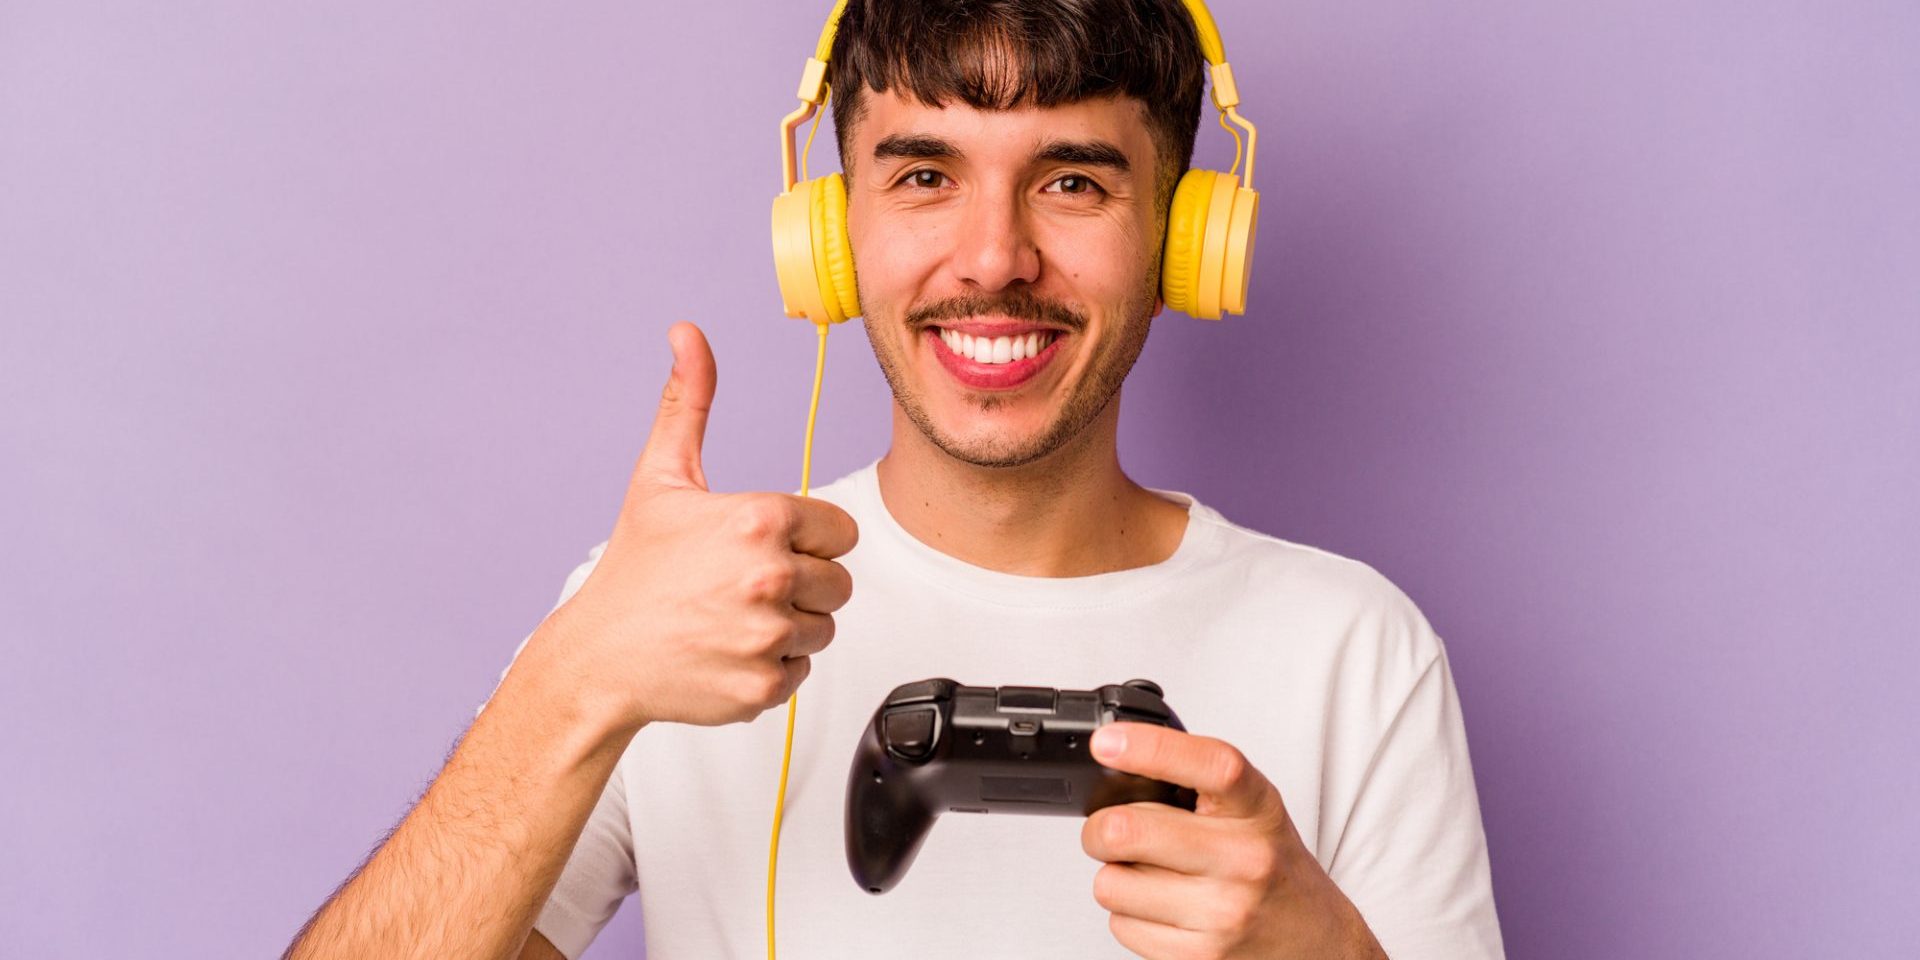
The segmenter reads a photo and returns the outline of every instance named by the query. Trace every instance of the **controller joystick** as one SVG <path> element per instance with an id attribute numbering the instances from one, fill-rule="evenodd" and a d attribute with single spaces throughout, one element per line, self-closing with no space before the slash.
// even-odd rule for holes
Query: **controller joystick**
<path id="1" fill-rule="evenodd" d="M 1108 768 L 1093 758 L 1086 745 L 1097 728 L 1115 721 L 1150 723 L 1185 730 L 1155 682 L 1137 679 L 1088 691 L 1019 686 L 969 687 L 947 678 L 934 678 L 896 686 L 876 711 L 856 751 L 849 774 L 845 820 L 847 860 L 855 882 L 870 893 L 884 893 L 901 881 L 939 815 L 950 812 L 1085 816 L 1110 805 L 1153 800 L 1192 811 L 1198 796 L 1190 789 Z"/>

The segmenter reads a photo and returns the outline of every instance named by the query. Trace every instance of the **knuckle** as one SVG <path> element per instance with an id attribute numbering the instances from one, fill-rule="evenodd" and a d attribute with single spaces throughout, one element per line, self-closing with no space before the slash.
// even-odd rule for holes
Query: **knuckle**
<path id="1" fill-rule="evenodd" d="M 759 495 L 752 494 L 744 496 L 735 511 L 732 523 L 734 529 L 741 537 L 750 541 L 759 541 L 771 539 L 786 528 L 788 517 L 788 509 L 784 503 L 771 495 Z"/>
<path id="2" fill-rule="evenodd" d="M 777 562 L 768 562 L 748 571 L 743 578 L 743 584 L 750 600 L 761 602 L 770 602 L 784 599 L 790 595 L 795 585 L 795 572 L 789 564 Z"/>
<path id="3" fill-rule="evenodd" d="M 1227 874 L 1235 880 L 1258 883 L 1271 879 L 1277 871 L 1277 854 L 1270 848 L 1262 844 L 1249 843 L 1236 848 L 1226 859 Z"/>
<path id="4" fill-rule="evenodd" d="M 1235 891 L 1213 898 L 1207 908 L 1206 923 L 1210 929 L 1226 933 L 1247 929 L 1254 919 L 1255 905 L 1248 896 Z"/>
<path id="5" fill-rule="evenodd" d="M 741 702 L 762 710 L 779 699 L 785 680 L 784 670 L 776 667 L 745 672 L 741 677 L 736 695 Z"/>
<path id="6" fill-rule="evenodd" d="M 784 651 L 791 643 L 796 629 L 791 622 L 783 619 L 775 619 L 750 630 L 748 655 L 755 658 L 765 658 Z"/>
<path id="7" fill-rule="evenodd" d="M 1252 768 L 1243 754 L 1236 747 L 1222 743 L 1212 762 L 1214 779 L 1228 792 L 1244 786 L 1252 772 Z"/>

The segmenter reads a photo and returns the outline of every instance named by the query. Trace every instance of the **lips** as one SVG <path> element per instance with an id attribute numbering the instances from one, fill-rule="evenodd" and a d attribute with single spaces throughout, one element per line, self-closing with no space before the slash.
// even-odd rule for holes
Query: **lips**
<path id="1" fill-rule="evenodd" d="M 929 348 L 949 374 L 966 386 L 983 390 L 1006 390 L 1020 386 L 1035 377 L 1052 362 L 1066 333 L 1032 326 L 992 328 L 975 325 L 960 325 L 954 328 L 929 327 L 923 335 Z M 1039 352 L 1029 356 L 1013 357 L 1036 345 Z M 990 362 L 1002 356 L 1009 357 L 1005 362 Z M 1022 347 L 1015 347 L 1015 339 L 1025 342 Z M 1002 332 L 1001 336 L 988 336 L 994 332 Z M 991 360 L 976 359 L 985 356 Z"/>

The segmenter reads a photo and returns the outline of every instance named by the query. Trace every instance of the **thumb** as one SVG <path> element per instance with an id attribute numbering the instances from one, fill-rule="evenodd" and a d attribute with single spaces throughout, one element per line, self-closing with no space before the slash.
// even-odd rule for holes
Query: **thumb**
<path id="1" fill-rule="evenodd" d="M 717 378 L 716 366 L 709 344 L 697 325 L 684 321 L 675 324 L 667 333 L 675 358 L 649 438 L 643 450 L 637 472 L 657 484 L 708 489 L 701 463 L 702 445 Z"/>

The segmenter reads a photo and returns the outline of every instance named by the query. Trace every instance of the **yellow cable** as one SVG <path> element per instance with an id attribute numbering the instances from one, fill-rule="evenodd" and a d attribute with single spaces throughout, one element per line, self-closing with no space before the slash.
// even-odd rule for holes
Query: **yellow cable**
<path id="1" fill-rule="evenodd" d="M 1221 112 L 1217 116 L 1220 126 L 1232 136 L 1236 145 L 1236 151 L 1233 164 L 1228 173 L 1230 177 L 1238 173 L 1243 154 L 1243 143 L 1239 131 L 1228 124 L 1225 113 Z"/>
<path id="2" fill-rule="evenodd" d="M 819 127 L 821 116 L 825 111 L 831 98 L 831 90 L 829 89 L 820 106 L 815 112 L 811 126 L 800 157 L 801 180 L 808 180 L 808 157 L 814 137 Z"/>
<path id="3" fill-rule="evenodd" d="M 780 835 L 797 707 L 797 690 L 789 699 L 785 741 L 770 843 L 767 894 L 767 944 L 769 960 L 775 960 L 775 886 Z M 829 324 L 819 323 L 818 328 L 818 348 L 815 372 L 805 434 L 800 496 L 809 496 L 810 488 L 811 455 L 824 371 Z"/>

